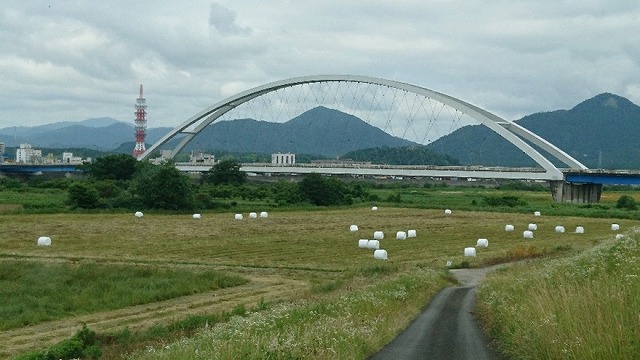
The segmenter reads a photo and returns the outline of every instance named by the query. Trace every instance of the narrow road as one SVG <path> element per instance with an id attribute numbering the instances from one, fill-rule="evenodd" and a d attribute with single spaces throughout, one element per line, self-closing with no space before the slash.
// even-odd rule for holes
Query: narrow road
<path id="1" fill-rule="evenodd" d="M 484 335 L 479 325 L 471 314 L 475 301 L 475 287 L 487 273 L 496 267 L 490 267 L 481 269 L 466 269 L 452 270 L 453 274 L 463 286 L 446 288 L 437 294 L 425 310 L 401 333 L 390 343 L 377 353 L 372 356 L 369 360 L 417 360 L 421 359 L 438 360 L 497 360 L 501 358 L 489 345 L 489 341 Z"/>

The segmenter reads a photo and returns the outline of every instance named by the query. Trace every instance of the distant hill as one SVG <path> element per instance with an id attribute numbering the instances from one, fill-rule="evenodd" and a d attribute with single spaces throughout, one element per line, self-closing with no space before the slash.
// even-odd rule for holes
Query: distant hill
<path id="1" fill-rule="evenodd" d="M 229 121 L 222 121 L 212 124 L 192 140 L 186 149 L 210 150 L 223 150 L 233 152 L 258 152 L 265 153 L 288 152 L 304 154 L 312 154 L 330 157 L 336 157 L 355 150 L 374 147 L 396 147 L 417 145 L 410 141 L 392 136 L 354 116 L 335 110 L 324 107 L 316 107 L 284 123 L 274 123 L 249 119 L 244 119 Z"/>
<path id="2" fill-rule="evenodd" d="M 484 126 L 480 125 L 464 127 L 427 145 L 430 154 L 441 154 L 447 157 L 432 158 L 413 142 L 392 136 L 354 116 L 324 107 L 316 107 L 284 123 L 273 123 L 251 119 L 215 122 L 194 138 L 184 149 L 216 152 L 268 154 L 278 152 L 290 152 L 330 158 L 346 157 L 358 160 L 390 163 L 391 158 L 405 158 L 409 161 L 435 161 L 447 163 L 457 161 L 464 165 L 507 166 L 535 166 L 534 162 L 518 149 Z M 605 93 L 587 100 L 570 109 L 536 113 L 515 121 L 546 139 L 590 168 L 640 169 L 640 107 L 617 95 Z M 10 148 L 25 142 L 41 148 L 84 148 L 128 153 L 134 146 L 134 122 L 123 122 L 109 118 L 96 118 L 78 122 L 63 122 L 33 127 L 11 127 L 0 129 L 0 140 Z M 153 144 L 173 128 L 147 128 L 147 144 Z"/>
<path id="3" fill-rule="evenodd" d="M 27 143 L 39 148 L 84 148 L 105 151 L 110 151 L 119 147 L 123 142 L 134 142 L 134 123 L 128 123 L 104 117 L 89 119 L 77 122 L 60 122 L 34 127 L 9 127 L 0 129 L 0 141 L 9 147 L 15 147 L 22 143 Z M 147 142 L 154 143 L 172 128 L 150 128 L 147 132 Z"/>
<path id="4" fill-rule="evenodd" d="M 587 100 L 568 110 L 561 110 L 532 114 L 515 121 L 520 125 L 530 130 L 563 150 L 589 168 L 634 169 L 640 168 L 640 107 L 622 97 L 608 93 L 604 93 Z M 534 162 L 518 149 L 484 126 L 467 126 L 428 145 L 434 151 L 457 157 L 463 164 L 470 165 L 478 164 L 489 166 L 534 166 Z"/>
<path id="5" fill-rule="evenodd" d="M 358 150 L 344 154 L 340 158 L 356 161 L 369 161 L 375 164 L 404 165 L 428 165 L 451 166 L 461 165 L 456 158 L 438 153 L 422 145 L 417 146 L 409 146 L 392 148 L 386 147 L 380 147 Z"/>

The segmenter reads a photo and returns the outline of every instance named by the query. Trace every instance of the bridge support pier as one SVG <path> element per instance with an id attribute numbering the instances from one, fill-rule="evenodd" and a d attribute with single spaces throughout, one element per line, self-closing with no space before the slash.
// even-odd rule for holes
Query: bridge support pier
<path id="1" fill-rule="evenodd" d="M 564 181 L 550 181 L 550 186 L 553 199 L 556 202 L 587 203 L 596 203 L 600 201 L 603 184 L 585 183 L 572 183 Z"/>

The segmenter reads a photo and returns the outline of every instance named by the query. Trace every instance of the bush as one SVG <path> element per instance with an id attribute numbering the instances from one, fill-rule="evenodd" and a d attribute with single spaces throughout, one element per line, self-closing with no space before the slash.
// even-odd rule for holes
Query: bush
<path id="1" fill-rule="evenodd" d="M 96 208 L 99 206 L 100 202 L 99 194 L 97 190 L 93 187 L 87 184 L 83 183 L 75 183 L 68 188 L 69 199 L 69 203 L 74 207 L 89 209 Z"/>
<path id="2" fill-rule="evenodd" d="M 634 198 L 628 195 L 624 195 L 619 198 L 617 202 L 616 207 L 620 209 L 635 210 L 639 209 L 638 208 L 637 203 Z"/>
<path id="3" fill-rule="evenodd" d="M 505 206 L 509 207 L 522 206 L 526 205 L 525 201 L 516 196 L 504 195 L 506 196 L 483 196 L 483 204 L 487 206 L 497 207 L 498 206 Z"/>

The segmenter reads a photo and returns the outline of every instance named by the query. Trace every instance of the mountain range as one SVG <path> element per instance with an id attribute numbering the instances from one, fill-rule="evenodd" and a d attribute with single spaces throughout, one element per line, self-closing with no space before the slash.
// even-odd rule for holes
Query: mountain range
<path id="1" fill-rule="evenodd" d="M 404 139 L 392 136 L 356 117 L 339 111 L 320 106 L 312 109 L 284 123 L 274 123 L 252 119 L 243 119 L 215 122 L 194 138 L 184 150 L 190 150 L 269 153 L 280 152 L 291 152 L 299 154 L 314 154 L 326 157 L 338 157 L 348 153 L 353 157 L 362 155 L 356 152 L 363 149 L 380 148 L 391 149 L 398 148 L 415 149 L 419 145 Z M 624 97 L 608 93 L 604 93 L 582 102 L 571 109 L 536 113 L 515 121 L 565 151 L 589 168 L 640 169 L 640 108 Z M 134 124 L 109 118 L 95 118 L 77 122 L 61 122 L 33 127 L 9 127 L 0 129 L 0 142 L 11 148 L 23 143 L 29 143 L 38 148 L 86 148 L 111 152 L 127 152 L 133 148 Z M 534 166 L 533 162 L 526 155 L 483 125 L 464 127 L 425 146 L 432 153 L 439 153 L 447 158 L 446 163 L 454 162 L 466 165 L 505 166 Z M 147 143 L 154 143 L 173 128 L 167 127 L 147 128 Z"/>

